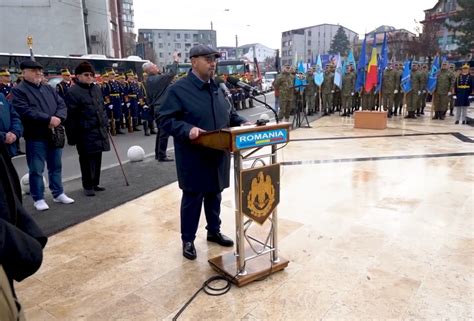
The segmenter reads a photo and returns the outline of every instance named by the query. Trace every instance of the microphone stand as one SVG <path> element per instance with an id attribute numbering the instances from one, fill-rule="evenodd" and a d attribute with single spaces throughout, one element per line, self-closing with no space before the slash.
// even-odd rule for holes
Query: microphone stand
<path id="1" fill-rule="evenodd" d="M 265 101 L 260 100 L 256 98 L 250 92 L 249 98 L 256 101 L 260 103 L 268 109 L 272 111 L 275 117 L 276 121 L 276 123 L 279 123 L 279 120 L 278 115 L 275 109 L 266 103 L 266 98 L 265 94 L 262 93 L 265 99 Z"/>
<path id="2" fill-rule="evenodd" d="M 296 100 L 295 113 L 292 124 L 293 128 L 301 128 L 304 120 L 306 121 L 306 126 L 304 127 L 311 128 L 308 118 L 303 106 L 304 98 L 303 96 L 304 92 L 300 92 L 298 89 L 300 88 L 304 88 L 308 85 L 297 85 L 290 88 L 292 88 L 297 89 L 297 95 L 299 95 Z M 303 113 L 303 117 L 301 117 L 301 113 Z"/>

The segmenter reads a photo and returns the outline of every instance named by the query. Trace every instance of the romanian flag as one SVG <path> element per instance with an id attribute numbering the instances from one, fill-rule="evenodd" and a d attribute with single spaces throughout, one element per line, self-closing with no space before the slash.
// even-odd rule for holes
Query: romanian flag
<path id="1" fill-rule="evenodd" d="M 373 88 L 377 85 L 377 75 L 378 71 L 377 64 L 377 51 L 375 39 L 376 35 L 374 33 L 374 44 L 372 49 L 371 58 L 369 62 L 366 79 L 365 87 L 365 91 L 368 93 Z"/>

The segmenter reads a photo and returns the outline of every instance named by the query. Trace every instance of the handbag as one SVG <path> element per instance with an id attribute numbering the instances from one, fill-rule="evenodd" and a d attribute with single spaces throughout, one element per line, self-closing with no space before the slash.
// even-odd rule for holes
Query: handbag
<path id="1" fill-rule="evenodd" d="M 63 148 L 65 145 L 65 129 L 63 125 L 59 125 L 56 127 L 51 129 L 50 143 L 52 147 L 59 148 Z"/>

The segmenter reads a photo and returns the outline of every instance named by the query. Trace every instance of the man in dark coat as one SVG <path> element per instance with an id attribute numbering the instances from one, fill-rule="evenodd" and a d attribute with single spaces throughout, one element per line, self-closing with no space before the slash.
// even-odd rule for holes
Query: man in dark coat
<path id="1" fill-rule="evenodd" d="M 66 100 L 68 111 L 68 118 L 66 124 L 66 129 L 69 145 L 76 145 L 79 156 L 79 161 L 81 170 L 84 193 L 87 196 L 94 196 L 96 191 L 104 191 L 104 187 L 99 186 L 102 155 L 102 151 L 110 151 L 110 145 L 107 130 L 107 117 L 103 105 L 103 99 L 101 90 L 98 85 L 94 84 L 94 77 L 95 73 L 91 64 L 87 62 L 83 62 L 78 65 L 75 70 L 75 74 L 77 79 L 76 85 L 69 90 L 66 96 Z"/>
<path id="2" fill-rule="evenodd" d="M 50 208 L 44 200 L 44 190 L 43 173 L 46 161 L 48 167 L 49 185 L 54 198 L 54 202 L 68 204 L 75 202 L 65 194 L 62 183 L 62 149 L 52 145 L 52 132 L 58 130 L 66 118 L 67 114 L 66 106 L 63 100 L 51 86 L 42 84 L 43 74 L 43 67 L 37 61 L 27 60 L 20 64 L 24 80 L 12 90 L 13 98 L 12 104 L 20 116 L 24 129 L 24 136 L 26 143 L 26 157 L 29 170 L 29 177 L 30 193 L 34 201 L 34 207 L 41 212 Z"/>
<path id="3" fill-rule="evenodd" d="M 192 48 L 190 52 L 192 70 L 183 78 L 170 87 L 160 111 L 160 118 L 161 128 L 174 137 L 174 142 L 179 186 L 182 190 L 181 215 L 181 236 L 183 243 L 183 256 L 191 260 L 197 258 L 194 243 L 203 201 L 207 223 L 207 240 L 225 246 L 233 246 L 233 240 L 220 233 L 220 214 L 221 192 L 229 186 L 230 155 L 228 151 L 216 150 L 193 144 L 192 141 L 199 137 L 201 133 L 243 124 L 247 121 L 240 117 L 227 102 L 223 93 L 216 84 L 213 78 L 216 66 L 216 58 L 221 55 L 214 49 L 201 44 Z"/>
<path id="4" fill-rule="evenodd" d="M 150 117 L 154 117 L 157 123 L 158 129 L 155 146 L 155 158 L 161 162 L 173 161 L 174 160 L 166 155 L 169 136 L 167 132 L 160 130 L 159 117 L 161 106 L 165 97 L 165 93 L 177 73 L 180 54 L 174 52 L 173 59 L 174 57 L 174 62 L 169 72 L 165 74 L 160 74 L 157 66 L 150 62 L 144 64 L 143 69 L 148 75 L 145 85 L 147 94 L 147 103 L 151 108 Z M 153 134 L 153 120 L 149 118 L 144 126 L 146 132 L 146 126 L 147 124 Z"/>
<path id="5" fill-rule="evenodd" d="M 15 320 L 20 317 L 23 313 L 16 297 L 13 285 L 13 280 L 19 282 L 36 272 L 42 264 L 42 251 L 47 241 L 46 237 L 33 219 L 26 211 L 23 207 L 21 201 L 21 192 L 19 179 L 6 149 L 4 142 L 0 140 L 0 320 Z"/>

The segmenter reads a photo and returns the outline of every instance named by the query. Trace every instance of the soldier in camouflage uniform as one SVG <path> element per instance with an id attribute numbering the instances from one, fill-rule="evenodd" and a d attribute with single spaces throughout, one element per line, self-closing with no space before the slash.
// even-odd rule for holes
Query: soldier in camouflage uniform
<path id="1" fill-rule="evenodd" d="M 454 108 L 454 105 L 455 99 L 451 96 L 449 100 L 449 104 L 450 116 L 454 116 L 453 112 Z M 450 72 L 453 74 L 455 80 L 458 77 L 459 73 L 460 72 L 456 72 L 454 64 L 450 64 L 449 67 Z"/>
<path id="2" fill-rule="evenodd" d="M 281 74 L 277 76 L 277 78 L 274 83 L 275 89 L 279 91 L 280 97 L 279 95 L 280 102 L 279 119 L 282 120 L 284 116 L 285 121 L 289 121 L 290 114 L 292 106 L 293 94 L 294 90 L 293 85 L 293 78 L 290 72 L 290 65 L 286 64 L 284 67 Z"/>
<path id="3" fill-rule="evenodd" d="M 394 95 L 397 90 L 399 86 L 399 81 L 398 72 L 393 69 L 392 63 L 389 63 L 388 68 L 384 71 L 382 81 L 382 85 L 383 105 L 384 111 L 387 111 L 387 115 L 390 119 L 392 115 L 392 109 L 394 105 Z"/>
<path id="4" fill-rule="evenodd" d="M 448 69 L 448 63 L 445 61 L 443 61 L 440 72 L 439 73 L 437 79 L 436 87 L 433 94 L 434 96 L 434 108 L 435 114 L 433 119 L 438 119 L 442 120 L 445 118 L 445 114 L 448 108 L 449 101 L 451 97 L 453 91 L 455 80 L 454 74 Z"/>
<path id="5" fill-rule="evenodd" d="M 309 68 L 309 69 L 306 76 L 306 82 L 307 84 L 304 93 L 305 94 L 306 106 L 308 115 L 311 115 L 315 113 L 315 97 L 317 93 L 317 87 L 314 81 L 314 72 L 313 68 Z"/>
<path id="6" fill-rule="evenodd" d="M 327 64 L 325 69 L 323 82 L 321 86 L 322 94 L 322 99 L 324 114 L 322 115 L 329 115 L 330 112 L 333 104 L 334 84 L 334 74 L 330 71 L 329 64 Z"/>
<path id="7" fill-rule="evenodd" d="M 411 76 L 412 90 L 406 94 L 406 100 L 408 115 L 403 118 L 414 119 L 416 118 L 415 113 L 419 105 L 419 101 L 421 93 L 423 87 L 422 82 L 422 76 L 418 68 L 418 63 L 414 62 L 412 64 Z"/>
<path id="8" fill-rule="evenodd" d="M 396 70 L 395 68 L 398 85 L 396 89 L 394 91 L 394 106 L 393 115 L 397 117 L 397 111 L 398 109 L 400 115 L 402 114 L 403 100 L 403 93 L 401 89 L 401 80 L 403 69 L 403 64 L 398 62 Z"/>
<path id="9" fill-rule="evenodd" d="M 341 98 L 342 100 L 342 108 L 345 110 L 341 116 L 350 116 L 351 112 L 352 104 L 352 99 L 354 94 L 355 82 L 355 75 L 353 71 L 352 65 L 348 65 L 346 68 L 346 72 L 343 77 L 342 82 Z"/>
<path id="10" fill-rule="evenodd" d="M 427 91 L 426 87 L 429 75 L 428 68 L 429 67 L 425 64 L 422 65 L 422 69 L 420 72 L 422 79 L 421 78 L 422 86 L 421 93 L 419 101 L 419 108 L 417 108 L 416 114 L 417 116 L 424 115 L 424 109 L 426 106 L 426 101 Z"/>

